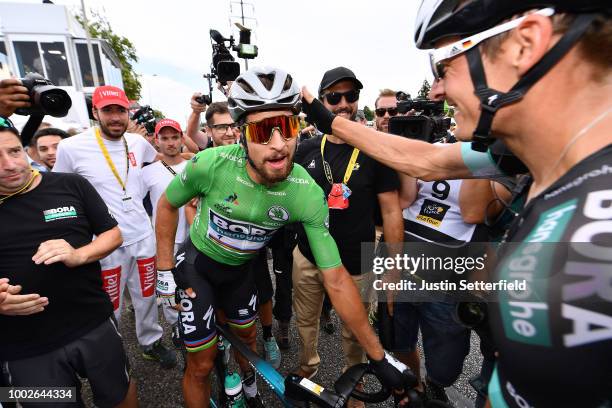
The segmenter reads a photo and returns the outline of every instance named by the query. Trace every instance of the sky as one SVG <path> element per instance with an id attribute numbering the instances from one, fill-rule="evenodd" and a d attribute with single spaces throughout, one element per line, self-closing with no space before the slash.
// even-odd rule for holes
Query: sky
<path id="1" fill-rule="evenodd" d="M 288 71 L 297 82 L 315 93 L 325 70 L 344 65 L 353 70 L 363 84 L 359 106 L 368 105 L 372 108 L 379 91 L 384 88 L 405 91 L 415 96 L 424 79 L 432 80 L 426 52 L 417 50 L 413 41 L 413 28 L 419 0 L 374 0 L 286 0 L 282 1 L 262 0 L 250 0 L 244 7 L 246 17 L 245 26 L 253 29 L 252 42 L 259 47 L 259 56 L 248 65 L 275 66 Z M 238 38 L 238 30 L 233 25 L 240 13 L 239 3 L 226 0 L 85 0 L 86 7 L 106 16 L 115 33 L 126 37 L 134 44 L 139 60 L 134 69 L 141 75 L 142 91 L 141 104 L 148 104 L 184 124 L 190 112 L 189 101 L 192 93 L 206 91 L 208 86 L 202 75 L 210 71 L 212 53 L 208 31 L 213 27 L 227 37 L 231 34 Z M 65 5 L 76 11 L 80 8 L 81 0 L 53 0 L 55 4 Z M 212 100 L 224 100 L 223 96 L 216 90 Z M 41 0 L 21 0 L 38 4 Z"/>

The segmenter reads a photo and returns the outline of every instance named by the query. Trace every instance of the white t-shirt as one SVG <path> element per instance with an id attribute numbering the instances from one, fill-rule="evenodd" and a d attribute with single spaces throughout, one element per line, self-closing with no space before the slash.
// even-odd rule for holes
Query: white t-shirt
<path id="1" fill-rule="evenodd" d="M 151 224 L 143 205 L 143 199 L 146 193 L 142 180 L 142 163 L 147 162 L 153 162 L 157 154 L 154 148 L 140 135 L 127 133 L 125 135 L 129 154 L 127 158 L 123 140 L 112 141 L 103 139 L 105 145 L 121 179 L 125 184 L 127 163 L 129 162 L 126 191 L 131 200 L 123 200 L 126 196 L 119 182 L 115 177 L 100 148 L 92 128 L 85 132 L 63 140 L 59 143 L 53 172 L 77 173 L 86 178 L 94 187 L 107 205 L 118 222 L 123 238 L 123 247 L 148 237 L 152 232 Z M 126 202 L 131 210 L 126 211 Z"/>
<path id="2" fill-rule="evenodd" d="M 150 197 L 153 209 L 153 226 L 155 224 L 157 209 L 157 204 L 161 196 L 165 191 L 168 185 L 174 176 L 163 164 L 160 160 L 143 168 L 143 182 L 146 191 L 150 191 Z M 185 215 L 184 207 L 179 208 L 179 218 L 175 242 L 177 244 L 182 244 L 185 240 L 189 232 L 189 227 Z M 178 164 L 170 166 L 176 174 L 180 174 L 183 170 L 188 162 L 185 160 Z"/>

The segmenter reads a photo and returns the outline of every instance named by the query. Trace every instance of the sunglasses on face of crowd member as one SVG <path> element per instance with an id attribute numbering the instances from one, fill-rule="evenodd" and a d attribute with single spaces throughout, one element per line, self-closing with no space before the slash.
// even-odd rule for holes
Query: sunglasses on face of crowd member
<path id="1" fill-rule="evenodd" d="M 446 67 L 444 62 L 448 60 L 464 53 L 473 48 L 485 40 L 518 27 L 527 16 L 523 16 L 491 28 L 482 32 L 463 39 L 434 50 L 430 54 L 430 63 L 433 74 L 436 80 L 444 79 L 445 74 Z M 552 16 L 556 11 L 552 8 L 545 8 L 532 13 L 548 17 Z"/>
<path id="2" fill-rule="evenodd" d="M 348 103 L 352 103 L 356 102 L 359 98 L 359 90 L 353 90 L 355 89 L 345 92 L 331 92 L 324 95 L 321 97 L 325 98 L 330 105 L 335 105 L 339 104 L 343 96 Z"/>
<path id="3" fill-rule="evenodd" d="M 230 123 L 232 124 L 221 124 L 211 125 L 210 127 L 213 129 L 223 132 L 227 132 L 227 131 L 230 127 L 232 130 L 238 126 L 234 123 Z"/>
<path id="4" fill-rule="evenodd" d="M 295 138 L 299 135 L 300 125 L 299 116 L 288 116 L 282 115 L 264 119 L 256 122 L 247 123 L 241 127 L 247 141 L 265 145 L 269 143 L 272 137 L 274 130 L 278 130 L 281 134 L 284 140 L 288 141 Z"/>
<path id="5" fill-rule="evenodd" d="M 396 116 L 398 112 L 397 108 L 392 107 L 390 108 L 379 108 L 375 109 L 375 112 L 376 116 L 380 117 L 384 117 L 387 112 L 391 117 Z"/>

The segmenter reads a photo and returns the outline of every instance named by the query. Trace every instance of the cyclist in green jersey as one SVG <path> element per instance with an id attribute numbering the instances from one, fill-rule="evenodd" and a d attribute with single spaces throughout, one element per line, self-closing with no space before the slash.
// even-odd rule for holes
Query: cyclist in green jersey
<path id="1" fill-rule="evenodd" d="M 370 326 L 358 292 L 340 259 L 336 245 L 327 228 L 328 210 L 321 189 L 301 166 L 292 164 L 299 128 L 300 94 L 298 86 L 288 74 L 281 70 L 272 68 L 254 68 L 239 76 L 230 90 L 229 104 L 231 116 L 241 127 L 241 145 L 220 147 L 206 150 L 196 155 L 181 174 L 176 176 L 159 202 L 156 225 L 159 274 L 170 288 L 174 283 L 168 277 L 171 270 L 178 288 L 176 300 L 180 305 L 180 328 L 188 353 L 183 385 L 185 401 L 188 407 L 208 406 L 210 391 L 209 377 L 216 351 L 215 318 L 222 317 L 245 343 L 255 350 L 255 328 L 253 324 L 256 315 L 257 295 L 248 264 L 260 248 L 266 245 L 276 230 L 289 223 L 302 222 L 318 267 L 323 271 L 324 284 L 338 314 L 354 333 L 370 358 L 379 376 L 388 387 L 401 388 L 405 377 L 401 373 L 408 369 L 384 351 Z M 200 197 L 197 214 L 190 231 L 190 239 L 183 250 L 179 250 L 175 261 L 171 255 L 179 208 L 194 197 Z M 253 402 L 257 394 L 255 384 L 245 381 L 244 388 L 247 399 Z M 245 359 L 236 356 L 244 375 L 249 378 L 251 369 Z"/>

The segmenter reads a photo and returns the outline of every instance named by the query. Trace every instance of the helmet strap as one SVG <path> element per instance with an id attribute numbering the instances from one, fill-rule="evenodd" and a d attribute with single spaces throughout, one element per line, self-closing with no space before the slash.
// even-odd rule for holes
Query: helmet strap
<path id="1" fill-rule="evenodd" d="M 509 92 L 503 93 L 488 87 L 479 47 L 475 47 L 466 52 L 471 77 L 475 87 L 474 93 L 480 99 L 481 112 L 477 126 L 473 134 L 472 149 L 476 151 L 485 152 L 495 139 L 491 135 L 491 126 L 496 113 L 501 107 L 512 104 L 522 99 L 529 89 L 540 79 L 556 64 L 561 60 L 578 41 L 598 15 L 594 13 L 578 15 L 568 30 L 552 49 L 547 52 L 542 59 L 527 72 L 512 88 Z"/>

